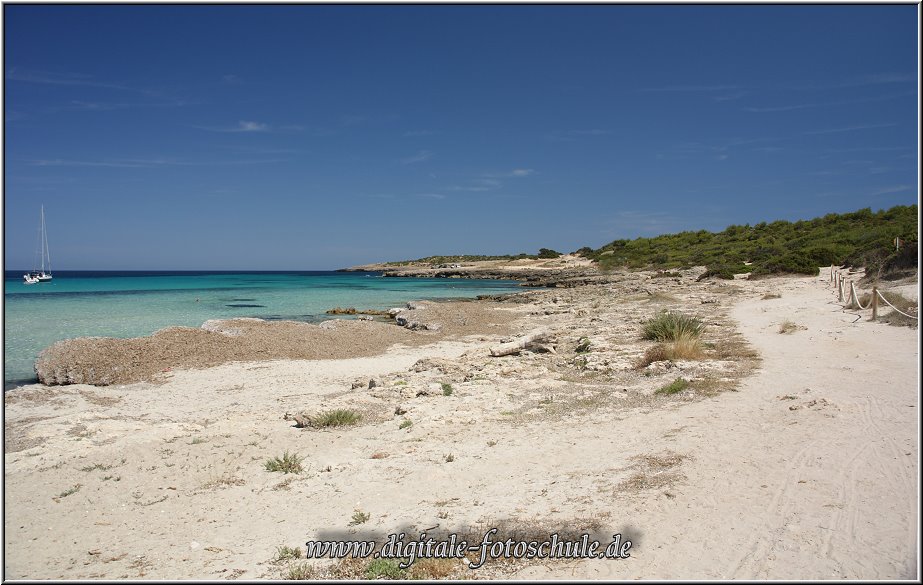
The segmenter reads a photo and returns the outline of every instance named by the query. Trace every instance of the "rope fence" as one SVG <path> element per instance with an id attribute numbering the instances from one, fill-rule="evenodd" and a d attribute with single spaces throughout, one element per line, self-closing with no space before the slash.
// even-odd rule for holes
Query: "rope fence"
<path id="1" fill-rule="evenodd" d="M 877 286 L 873 287 L 871 295 L 864 307 L 860 301 L 854 281 L 849 278 L 849 272 L 831 265 L 829 279 L 837 294 L 838 302 L 844 303 L 843 309 L 858 309 L 863 310 L 872 309 L 871 319 L 876 320 L 878 316 L 879 299 L 896 312 L 909 318 L 919 320 L 919 315 L 911 315 L 897 308 L 878 290 Z"/>

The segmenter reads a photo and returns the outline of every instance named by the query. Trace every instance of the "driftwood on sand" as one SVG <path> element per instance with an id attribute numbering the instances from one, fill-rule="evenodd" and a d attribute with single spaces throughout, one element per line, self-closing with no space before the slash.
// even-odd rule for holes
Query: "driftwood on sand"
<path id="1" fill-rule="evenodd" d="M 541 330 L 532 333 L 514 341 L 490 348 L 490 353 L 492 357 L 497 357 L 520 353 L 522 350 L 527 349 L 534 351 L 544 351 L 552 353 L 556 353 L 551 343 L 553 343 L 553 336 L 547 331 Z"/>

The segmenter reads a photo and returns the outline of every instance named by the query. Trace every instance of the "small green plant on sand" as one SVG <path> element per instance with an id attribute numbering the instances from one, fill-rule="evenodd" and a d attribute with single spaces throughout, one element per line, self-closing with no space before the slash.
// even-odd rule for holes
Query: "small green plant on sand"
<path id="1" fill-rule="evenodd" d="M 405 419 L 399 424 L 399 429 L 403 430 L 412 426 L 412 421 L 407 419 Z"/>
<path id="2" fill-rule="evenodd" d="M 311 418 L 312 425 L 316 427 L 335 427 L 352 425 L 358 423 L 362 417 L 358 412 L 348 409 L 338 409 L 323 412 Z"/>
<path id="3" fill-rule="evenodd" d="M 288 566 L 282 576 L 284 580 L 291 580 L 300 581 L 311 580 L 315 578 L 314 570 L 309 563 L 293 563 Z"/>
<path id="4" fill-rule="evenodd" d="M 292 548 L 284 545 L 283 546 L 277 547 L 276 554 L 272 561 L 274 563 L 278 563 L 301 558 L 301 551 L 299 547 Z"/>
<path id="5" fill-rule="evenodd" d="M 452 395 L 453 391 L 453 386 L 449 383 L 442 383 L 441 386 L 443 395 L 448 396 Z"/>
<path id="6" fill-rule="evenodd" d="M 704 325 L 701 320 L 678 312 L 668 312 L 664 311 L 643 324 L 643 338 L 658 341 L 672 341 L 684 337 L 698 338 L 704 329 Z"/>
<path id="7" fill-rule="evenodd" d="M 578 344 L 575 349 L 575 353 L 581 354 L 582 353 L 586 353 L 590 351 L 591 342 L 588 337 L 582 337 L 578 340 Z"/>
<path id="8" fill-rule="evenodd" d="M 385 578 L 395 580 L 404 578 L 404 571 L 400 569 L 398 561 L 394 559 L 384 559 L 380 558 L 372 561 L 365 570 L 365 577 L 370 580 L 373 580 Z"/>
<path id="9" fill-rule="evenodd" d="M 267 471 L 274 472 L 282 472 L 286 474 L 291 473 L 301 473 L 303 470 L 302 464 L 303 458 L 297 454 L 290 453 L 286 450 L 281 458 L 275 457 L 267 460 L 264 465 Z"/>
<path id="10" fill-rule="evenodd" d="M 57 498 L 62 498 L 67 497 L 79 491 L 82 486 L 81 484 L 75 484 L 74 486 L 58 494 Z"/>
<path id="11" fill-rule="evenodd" d="M 655 393 L 660 394 L 670 395 L 675 394 L 685 389 L 689 386 L 689 382 L 682 378 L 678 378 L 673 382 L 658 389 Z"/>
<path id="12" fill-rule="evenodd" d="M 367 522 L 370 518 L 370 514 L 357 509 L 355 509 L 353 514 L 349 523 L 350 526 L 358 525 Z"/>

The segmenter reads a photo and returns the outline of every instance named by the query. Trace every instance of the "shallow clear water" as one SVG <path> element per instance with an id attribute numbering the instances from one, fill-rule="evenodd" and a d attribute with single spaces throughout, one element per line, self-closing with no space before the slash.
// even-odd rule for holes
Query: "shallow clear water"
<path id="1" fill-rule="evenodd" d="M 4 389 L 35 381 L 33 363 L 40 351 L 58 340 L 84 336 L 132 337 L 150 334 L 159 329 L 173 325 L 200 326 L 205 320 L 250 317 L 318 322 L 330 318 L 324 311 L 337 306 L 378 309 L 386 309 L 416 299 L 456 298 L 521 290 L 513 281 L 455 279 L 384 278 L 372 273 L 306 272 L 75 272 L 55 271 L 53 281 L 25 286 L 20 272 L 5 273 L 4 364 Z"/>

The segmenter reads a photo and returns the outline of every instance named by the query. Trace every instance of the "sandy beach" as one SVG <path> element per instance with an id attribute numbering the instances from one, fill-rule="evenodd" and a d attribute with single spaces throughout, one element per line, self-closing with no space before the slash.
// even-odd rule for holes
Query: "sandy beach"
<path id="1" fill-rule="evenodd" d="M 295 352 L 243 358 L 218 351 L 166 365 L 180 345 L 148 362 L 143 339 L 130 346 L 141 365 L 108 385 L 28 386 L 5 393 L 5 573 L 11 579 L 282 579 L 301 569 L 309 578 L 363 577 L 367 564 L 284 557 L 279 551 L 327 534 L 347 538 L 409 530 L 470 531 L 495 526 L 532 535 L 572 529 L 632 538 L 631 558 L 615 560 L 492 561 L 473 571 L 462 560 L 419 565 L 427 578 L 604 579 L 917 579 L 919 459 L 918 330 L 868 321 L 868 313 L 841 309 L 824 269 L 819 276 L 696 282 L 700 269 L 666 276 L 646 271 L 613 273 L 593 285 L 535 289 L 500 301 L 441 303 L 417 308 L 419 320 L 440 327 L 410 329 L 386 322 L 351 322 L 287 333 L 310 341 Z M 654 342 L 641 340 L 642 324 L 663 309 L 695 315 L 704 323 L 702 359 L 641 361 Z M 330 409 L 350 409 L 362 417 L 354 426 L 296 428 L 296 415 L 314 416 Z M 547 347 L 493 358 L 489 351 L 540 330 L 548 335 Z M 287 452 L 303 457 L 301 474 L 267 471 L 266 461 Z M 681 377 L 689 386 L 674 394 L 658 391 Z M 230 344 L 236 337 L 211 330 L 209 338 Z M 193 348 L 207 332 L 185 331 Z"/>

